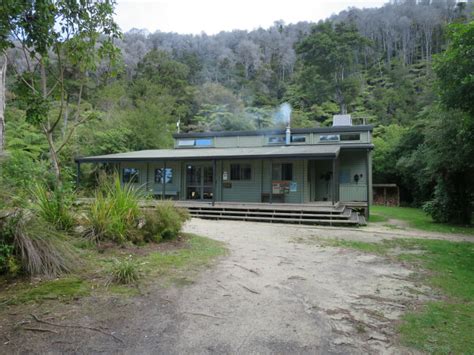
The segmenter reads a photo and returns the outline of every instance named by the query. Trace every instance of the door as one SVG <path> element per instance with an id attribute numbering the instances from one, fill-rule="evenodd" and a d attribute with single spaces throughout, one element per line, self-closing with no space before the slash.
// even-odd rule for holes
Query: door
<path id="1" fill-rule="evenodd" d="M 214 177 L 212 165 L 208 164 L 187 164 L 186 167 L 186 199 L 191 200 L 212 200 L 213 196 L 213 181 Z"/>

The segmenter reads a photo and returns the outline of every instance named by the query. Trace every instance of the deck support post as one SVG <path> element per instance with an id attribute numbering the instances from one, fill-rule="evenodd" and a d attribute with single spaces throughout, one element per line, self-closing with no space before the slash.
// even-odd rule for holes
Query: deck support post
<path id="1" fill-rule="evenodd" d="M 213 183 L 212 200 L 212 206 L 215 206 L 216 192 L 217 188 L 216 170 L 216 161 L 214 158 L 212 167 L 213 171 L 213 180 L 212 185 Z"/>
<path id="2" fill-rule="evenodd" d="M 366 183 L 367 189 L 366 187 L 367 195 L 366 194 L 367 201 L 366 217 L 368 222 L 368 220 L 370 215 L 370 186 L 369 167 L 369 157 L 370 151 L 371 150 L 367 149 L 366 154 Z"/>
<path id="3" fill-rule="evenodd" d="M 163 164 L 163 170 L 162 177 L 163 181 L 162 184 L 162 200 L 164 200 L 166 195 L 166 161 L 164 161 Z"/>
<path id="4" fill-rule="evenodd" d="M 332 204 L 334 207 L 335 203 L 335 199 L 336 189 L 335 187 L 336 183 L 336 160 L 335 157 L 332 161 L 332 199 Z"/>
<path id="5" fill-rule="evenodd" d="M 80 180 L 80 176 L 81 172 L 80 167 L 81 163 L 79 162 L 77 162 L 77 166 L 76 179 L 76 188 L 79 188 Z"/>
<path id="6" fill-rule="evenodd" d="M 149 192 L 149 162 L 147 162 L 146 167 L 146 180 L 145 184 L 146 190 L 146 194 L 150 193 Z"/>
<path id="7" fill-rule="evenodd" d="M 272 204 L 273 196 L 273 161 L 274 160 L 270 159 L 270 190 L 269 199 L 269 203 Z"/>

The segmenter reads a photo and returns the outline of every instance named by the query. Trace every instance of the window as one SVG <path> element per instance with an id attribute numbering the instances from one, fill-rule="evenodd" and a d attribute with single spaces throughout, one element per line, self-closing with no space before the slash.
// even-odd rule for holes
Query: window
<path id="1" fill-rule="evenodd" d="M 196 139 L 195 142 L 195 146 L 200 146 L 198 147 L 207 146 L 211 146 L 212 144 L 212 139 L 208 138 L 204 138 L 202 139 Z"/>
<path id="2" fill-rule="evenodd" d="M 291 142 L 294 143 L 302 143 L 306 142 L 306 137 L 301 135 L 294 135 L 296 136 L 291 136 Z"/>
<path id="3" fill-rule="evenodd" d="M 285 136 L 269 136 L 267 140 L 268 144 L 284 144 L 285 142 Z"/>
<path id="4" fill-rule="evenodd" d="M 139 183 L 139 169 L 133 168 L 124 168 L 122 172 L 122 179 L 123 183 Z"/>
<path id="5" fill-rule="evenodd" d="M 273 165 L 272 176 L 272 180 L 286 180 L 291 181 L 293 178 L 293 164 L 291 163 L 285 163 L 281 164 L 275 164 Z"/>
<path id="6" fill-rule="evenodd" d="M 341 134 L 340 136 L 340 140 L 343 141 L 359 141 L 360 139 L 360 134 L 354 133 L 349 133 L 347 134 Z"/>
<path id="7" fill-rule="evenodd" d="M 320 135 L 320 142 L 326 142 L 339 141 L 339 135 L 335 134 L 331 135 L 328 134 L 324 135 Z"/>
<path id="8" fill-rule="evenodd" d="M 195 142 L 195 140 L 193 139 L 188 139 L 186 140 L 178 140 L 178 146 L 194 146 Z"/>
<path id="9" fill-rule="evenodd" d="M 172 183 L 173 177 L 173 169 L 171 168 L 165 168 L 167 169 L 162 168 L 158 168 L 156 169 L 155 170 L 155 183 L 159 183 L 163 184 L 163 181 L 164 179 L 166 184 L 168 184 Z"/>
<path id="10" fill-rule="evenodd" d="M 231 164 L 230 167 L 230 180 L 251 180 L 251 174 L 252 176 L 251 169 L 251 165 L 249 164 Z"/>

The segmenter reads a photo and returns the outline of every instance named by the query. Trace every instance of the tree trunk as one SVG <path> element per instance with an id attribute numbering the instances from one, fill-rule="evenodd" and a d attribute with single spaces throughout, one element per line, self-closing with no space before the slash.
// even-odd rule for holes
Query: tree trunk
<path id="1" fill-rule="evenodd" d="M 5 142 L 5 121 L 4 116 L 6 101 L 5 97 L 6 93 L 6 80 L 7 60 L 7 56 L 3 53 L 0 58 L 0 156 L 3 154 Z"/>
<path id="2" fill-rule="evenodd" d="M 49 117 L 46 117 L 46 122 L 43 127 L 43 130 L 47 140 L 49 148 L 50 153 L 50 157 L 52 165 L 55 175 L 58 186 L 62 185 L 61 184 L 61 172 L 59 162 L 54 143 L 54 139 Z M 43 99 L 46 100 L 47 98 L 47 85 L 46 70 L 45 66 L 44 61 L 41 61 L 40 65 L 41 87 Z"/>

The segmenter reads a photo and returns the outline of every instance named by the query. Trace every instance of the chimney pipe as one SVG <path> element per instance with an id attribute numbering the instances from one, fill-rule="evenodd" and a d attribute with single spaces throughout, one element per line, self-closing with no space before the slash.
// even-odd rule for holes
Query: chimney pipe
<path id="1" fill-rule="evenodd" d="M 291 132 L 290 125 L 288 125 L 286 129 L 286 138 L 285 143 L 286 145 L 290 145 L 291 141 Z"/>

